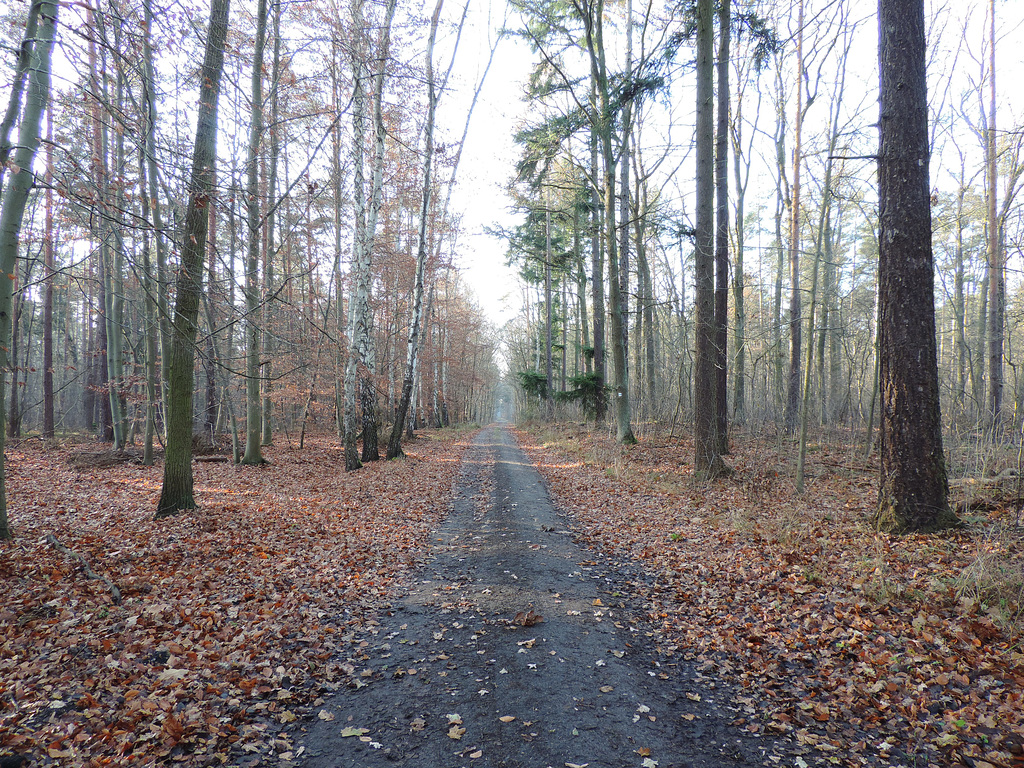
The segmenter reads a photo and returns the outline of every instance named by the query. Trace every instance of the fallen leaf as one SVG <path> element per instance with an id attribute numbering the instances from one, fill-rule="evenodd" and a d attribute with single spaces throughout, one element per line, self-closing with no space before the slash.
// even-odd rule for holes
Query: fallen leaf
<path id="1" fill-rule="evenodd" d="M 508 723 L 514 721 L 516 718 L 513 716 L 506 716 L 508 715 L 499 717 L 499 720 L 504 723 Z"/>
<path id="2" fill-rule="evenodd" d="M 369 729 L 364 728 L 352 727 L 347 727 L 341 731 L 341 737 L 347 738 L 348 737 L 361 736 L 364 734 L 369 732 Z"/>
<path id="3" fill-rule="evenodd" d="M 447 734 L 449 738 L 456 740 L 460 740 L 466 732 L 466 728 L 461 728 L 457 725 L 452 725 Z"/>

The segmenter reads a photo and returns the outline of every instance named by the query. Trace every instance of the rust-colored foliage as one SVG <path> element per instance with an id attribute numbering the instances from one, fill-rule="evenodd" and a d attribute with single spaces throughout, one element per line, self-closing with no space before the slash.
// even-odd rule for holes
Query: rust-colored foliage
<path id="1" fill-rule="evenodd" d="M 454 434 L 425 433 L 409 447 L 407 461 L 371 464 L 358 473 L 344 473 L 335 438 L 307 439 L 307 449 L 269 448 L 267 467 L 245 467 L 213 462 L 194 465 L 200 511 L 153 522 L 162 468 L 129 464 L 77 470 L 67 465 L 68 453 L 26 442 L 7 452 L 15 542 L 0 547 L 0 754 L 28 754 L 64 766 L 149 765 L 170 756 L 194 764 L 221 764 L 232 745 L 245 751 L 278 753 L 261 722 L 289 723 L 305 712 L 328 685 L 345 681 L 352 671 L 333 654 L 357 641 L 354 635 L 395 579 L 424 554 L 429 532 L 447 511 L 462 445 Z M 79 562 L 45 542 L 50 533 L 120 587 L 124 601 L 116 606 L 106 583 L 86 577 Z"/>
<path id="2" fill-rule="evenodd" d="M 1013 526 L 1013 510 L 996 510 L 988 520 L 953 534 L 893 538 L 873 532 L 868 521 L 877 501 L 877 468 L 852 459 L 848 448 L 812 446 L 807 492 L 793 492 L 791 459 L 784 444 L 737 439 L 732 459 L 737 476 L 710 485 L 692 481 L 692 446 L 678 440 L 650 437 L 629 450 L 577 427 L 536 436 L 520 433 L 521 439 L 589 543 L 619 560 L 639 560 L 646 575 L 629 588 L 641 593 L 663 655 L 697 661 L 708 675 L 724 675 L 742 689 L 737 723 L 751 731 L 789 736 L 824 759 L 840 756 L 840 764 L 902 765 L 914 754 L 919 764 L 989 757 L 992 764 L 1011 764 L 1011 746 L 1024 730 L 1024 654 L 1021 649 L 1021 576 L 1024 571 L 1024 532 Z M 985 595 L 971 576 L 988 558 L 991 569 L 1009 573 L 1007 593 Z"/>

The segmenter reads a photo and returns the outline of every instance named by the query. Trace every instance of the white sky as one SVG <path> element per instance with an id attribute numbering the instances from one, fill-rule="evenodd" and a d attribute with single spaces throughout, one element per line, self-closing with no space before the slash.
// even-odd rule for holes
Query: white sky
<path id="1" fill-rule="evenodd" d="M 522 303 L 522 292 L 515 272 L 505 266 L 506 243 L 484 233 L 484 228 L 499 223 L 505 227 L 514 224 L 503 189 L 511 177 L 518 152 L 511 135 L 528 111 L 520 98 L 533 59 L 522 42 L 508 38 L 499 44 L 498 54 L 474 114 L 452 203 L 455 209 L 463 212 L 463 233 L 459 255 L 466 277 L 490 320 L 498 326 L 517 314 Z M 942 8 L 941 21 L 932 32 L 938 51 L 933 63 L 930 99 L 934 104 L 942 97 L 938 90 L 948 80 L 954 95 L 965 89 L 969 78 L 979 78 L 979 64 L 970 58 L 982 55 L 982 35 L 987 3 L 935 0 L 926 11 L 930 19 Z M 877 81 L 876 47 L 877 31 L 872 3 L 850 3 L 854 14 L 861 20 L 850 60 L 844 104 L 851 126 L 864 129 L 873 148 L 877 108 L 872 89 Z M 1024 3 L 1019 0 L 995 0 L 1000 39 L 997 44 L 997 82 L 1000 104 L 1000 129 L 1020 128 L 1024 106 L 1014 95 L 1024 70 Z M 491 19 L 504 12 L 504 0 L 481 0 L 478 6 L 471 5 L 470 26 L 460 54 L 464 90 L 470 90 L 479 74 L 465 71 L 462 64 L 486 60 L 488 13 Z M 831 86 L 825 80 L 805 127 L 805 141 L 821 142 L 828 111 Z M 456 138 L 461 132 L 469 97 L 458 93 L 444 97 L 438 118 Z M 692 133 L 692 109 L 682 102 L 690 98 L 685 82 L 673 98 L 679 108 L 672 141 L 689 143 Z M 748 195 L 748 212 L 759 201 L 771 206 L 775 188 L 772 176 L 766 168 L 754 175 Z M 669 186 L 673 196 L 690 194 L 693 172 L 686 163 Z M 949 178 L 942 155 L 933 158 L 932 177 L 934 186 L 944 185 Z M 775 122 L 769 99 L 772 73 L 764 75 L 762 113 L 766 122 Z M 963 34 L 964 18 L 970 18 L 970 32 Z M 949 51 L 967 41 L 955 58 Z M 513 14 L 507 24 L 516 26 L 521 20 Z M 762 144 L 762 151 L 770 163 L 771 155 Z M 808 0 L 808 8 L 824 3 Z M 866 166 L 862 174 L 867 178 L 872 171 Z M 970 152 L 981 152 L 973 145 Z"/>

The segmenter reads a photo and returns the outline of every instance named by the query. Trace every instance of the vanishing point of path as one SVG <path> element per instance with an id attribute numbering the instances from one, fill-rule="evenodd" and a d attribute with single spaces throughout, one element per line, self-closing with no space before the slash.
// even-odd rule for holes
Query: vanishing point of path
<path id="1" fill-rule="evenodd" d="M 480 431 L 465 455 L 453 513 L 433 537 L 430 561 L 418 570 L 407 595 L 396 601 L 368 641 L 352 672 L 355 685 L 338 691 L 295 742 L 303 748 L 296 757 L 304 768 L 372 768 L 376 766 L 414 766 L 418 768 L 560 768 L 586 765 L 592 768 L 682 768 L 686 766 L 754 766 L 764 764 L 775 744 L 744 734 L 722 685 L 683 665 L 659 663 L 639 618 L 630 613 L 627 596 L 619 595 L 625 579 L 573 542 L 568 521 L 552 504 L 540 475 L 507 430 L 498 424 Z"/>

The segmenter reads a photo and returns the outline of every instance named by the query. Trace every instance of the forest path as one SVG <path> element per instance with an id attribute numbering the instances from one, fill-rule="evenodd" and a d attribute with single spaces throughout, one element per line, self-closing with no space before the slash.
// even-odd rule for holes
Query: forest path
<path id="1" fill-rule="evenodd" d="M 539 473 L 505 427 L 495 424 L 480 431 L 465 454 L 453 513 L 435 534 L 430 561 L 417 571 L 409 593 L 393 605 L 355 662 L 354 679 L 367 684 L 342 690 L 323 705 L 321 716 L 296 738 L 298 764 L 308 768 L 415 766 L 422 768 L 539 768 L 588 765 L 592 768 L 760 765 L 775 744 L 751 737 L 730 723 L 739 717 L 722 688 L 690 667 L 659 665 L 642 625 L 630 614 L 623 579 L 573 542 L 566 520 L 554 507 Z"/>

